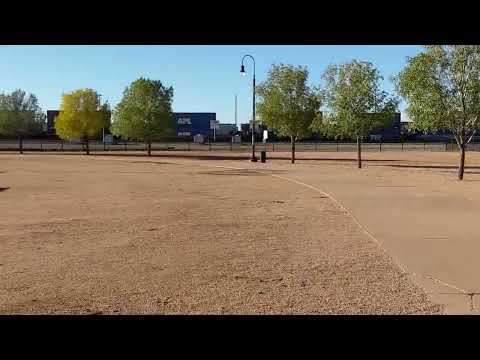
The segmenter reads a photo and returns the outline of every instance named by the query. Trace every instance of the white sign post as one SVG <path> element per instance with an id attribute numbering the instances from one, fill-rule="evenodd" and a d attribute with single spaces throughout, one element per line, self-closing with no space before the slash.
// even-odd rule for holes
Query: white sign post
<path id="1" fill-rule="evenodd" d="M 210 129 L 213 129 L 214 139 L 215 142 L 216 140 L 216 130 L 220 129 L 219 128 L 219 121 L 214 120 L 210 120 Z"/>
<path id="2" fill-rule="evenodd" d="M 268 130 L 264 130 L 263 133 L 263 139 L 265 151 L 266 154 L 267 149 L 266 142 L 267 144 L 268 134 Z"/>

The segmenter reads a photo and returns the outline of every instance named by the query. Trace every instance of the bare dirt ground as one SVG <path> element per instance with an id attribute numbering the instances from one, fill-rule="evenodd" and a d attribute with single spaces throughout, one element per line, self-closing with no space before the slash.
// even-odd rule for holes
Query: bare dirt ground
<path id="1" fill-rule="evenodd" d="M 364 232 L 349 214 L 321 192 L 281 178 L 295 179 L 334 192 L 349 205 L 352 201 L 347 188 L 365 190 L 368 185 L 393 180 L 404 183 L 418 181 L 425 188 L 433 180 L 445 188 L 454 183 L 456 159 L 456 153 L 366 153 L 365 170 L 359 173 L 355 166 L 353 153 L 300 153 L 297 165 L 288 164 L 288 154 L 277 153 L 267 164 L 252 164 L 245 160 L 245 154 L 216 153 L 159 152 L 150 159 L 140 153 L 105 155 L 0 154 L 0 314 L 39 313 L 172 314 L 424 314 L 441 313 L 445 303 L 431 298 L 412 276 L 401 270 L 395 246 L 391 246 L 393 257 L 384 252 L 390 235 L 385 229 L 372 232 L 382 241 L 380 246 Z M 449 196 L 457 196 L 471 189 L 472 182 L 454 188 Z M 380 215 L 362 218 L 370 231 Z M 356 217 L 372 204 L 349 208 Z M 479 156 L 468 153 L 467 166 L 472 164 Z M 466 180 L 478 176 L 467 169 Z M 417 175 L 425 171 L 433 172 L 427 178 Z"/>

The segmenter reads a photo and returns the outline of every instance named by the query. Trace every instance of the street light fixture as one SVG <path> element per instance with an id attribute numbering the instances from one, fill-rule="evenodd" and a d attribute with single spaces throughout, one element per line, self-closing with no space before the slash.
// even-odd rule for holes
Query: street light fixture
<path id="1" fill-rule="evenodd" d="M 255 60 L 252 56 L 247 54 L 242 59 L 242 63 L 240 72 L 244 77 L 246 74 L 244 66 L 244 60 L 247 56 L 248 57 L 253 61 L 253 94 L 252 125 L 252 154 L 250 160 L 252 162 L 257 162 L 257 159 L 255 155 L 255 85 Z"/>

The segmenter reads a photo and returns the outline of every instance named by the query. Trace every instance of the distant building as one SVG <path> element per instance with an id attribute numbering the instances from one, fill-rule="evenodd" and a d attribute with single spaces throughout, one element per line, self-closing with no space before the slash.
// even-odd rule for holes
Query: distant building
<path id="1" fill-rule="evenodd" d="M 410 122 L 401 122 L 402 134 L 403 138 L 409 140 L 414 141 L 437 142 L 451 142 L 456 140 L 452 132 L 448 130 L 439 130 L 435 132 L 424 132 L 416 130 L 412 130 L 408 128 Z M 476 135 L 472 137 L 472 141 L 476 142 L 480 140 L 480 136 Z M 475 132 L 480 134 L 480 128 Z"/>
<path id="2" fill-rule="evenodd" d="M 381 126 L 371 131 L 369 135 L 369 139 L 375 141 L 391 141 L 400 140 L 401 136 L 401 113 L 395 113 L 392 118 L 390 124 L 387 126 Z"/>
<path id="3" fill-rule="evenodd" d="M 206 137 L 213 136 L 213 131 L 210 127 L 210 120 L 216 120 L 216 113 L 182 113 L 174 112 L 173 115 L 176 127 L 176 136 L 181 137 L 188 137 L 192 139 L 194 135 L 200 134 Z M 55 110 L 47 110 L 47 133 L 50 135 L 55 135 L 55 120 L 61 111 Z"/>
<path id="4" fill-rule="evenodd" d="M 235 135 L 237 131 L 237 126 L 234 124 L 224 124 L 220 123 L 219 126 L 218 130 L 216 130 L 216 136 L 231 136 L 232 134 Z"/>
<path id="5" fill-rule="evenodd" d="M 241 124 L 241 132 L 244 133 L 250 133 L 251 135 L 252 122 L 250 119 L 249 123 L 247 123 Z M 260 121 L 256 121 L 255 124 L 255 133 L 260 133 L 263 131 L 263 127 Z"/>
<path id="6" fill-rule="evenodd" d="M 50 135 L 54 135 L 56 134 L 55 129 L 55 118 L 59 115 L 60 111 L 56 110 L 47 110 L 47 134 Z"/>
<path id="7" fill-rule="evenodd" d="M 216 121 L 216 113 L 180 113 L 174 112 L 173 116 L 175 120 L 176 128 L 176 133 L 178 137 L 186 137 L 193 138 L 194 135 L 200 134 L 207 138 L 213 135 L 213 129 L 210 128 L 210 121 Z"/>

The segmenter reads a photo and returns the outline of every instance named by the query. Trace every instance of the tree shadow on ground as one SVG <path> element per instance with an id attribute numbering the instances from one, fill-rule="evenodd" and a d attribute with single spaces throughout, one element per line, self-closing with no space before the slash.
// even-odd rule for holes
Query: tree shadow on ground
<path id="1" fill-rule="evenodd" d="M 144 151 L 138 151 L 138 153 L 93 152 L 89 155 L 87 155 L 83 152 L 77 151 L 79 152 L 55 152 L 51 153 L 45 152 L 40 154 L 44 155 L 81 156 L 88 157 L 88 156 L 113 157 L 121 157 L 144 158 L 152 159 L 157 158 L 180 158 L 202 160 L 212 160 L 227 161 L 232 160 L 249 161 L 251 153 L 237 153 L 229 155 L 221 154 L 212 154 L 208 151 L 205 151 L 209 154 L 189 154 L 184 151 L 181 153 L 175 153 L 175 151 L 168 152 L 168 154 L 152 154 L 149 158 Z M 308 158 L 297 157 L 296 161 L 323 161 L 346 162 L 357 163 L 357 158 L 322 158 L 318 157 Z M 362 159 L 362 162 L 368 163 L 385 162 L 398 162 L 404 160 L 394 159 Z M 283 156 L 269 155 L 272 154 L 267 152 L 267 160 L 281 160 L 290 161 L 290 155 Z M 259 153 L 256 155 L 260 158 Z"/>
<path id="2" fill-rule="evenodd" d="M 231 176 L 265 176 L 269 174 L 284 173 L 285 173 L 285 170 L 262 170 L 262 172 L 259 172 L 255 170 L 247 169 L 228 169 L 226 170 L 210 171 L 204 172 L 200 172 L 197 174 L 208 175 Z"/>
<path id="3" fill-rule="evenodd" d="M 207 154 L 203 155 L 193 154 L 176 154 L 173 152 L 169 154 L 152 154 L 150 158 L 186 158 L 204 160 L 240 160 L 249 161 L 250 157 L 250 153 L 245 153 L 234 155 L 223 155 Z M 296 161 L 327 161 L 350 162 L 356 163 L 358 159 L 352 158 L 305 158 L 297 157 Z M 147 157 L 147 155 L 141 153 L 139 154 L 129 154 L 95 153 L 90 156 L 101 156 L 124 157 Z M 397 162 L 403 160 L 393 159 L 363 159 L 362 162 Z M 267 153 L 267 162 L 270 160 L 290 160 L 290 156 L 282 156 L 268 155 Z"/>
<path id="4" fill-rule="evenodd" d="M 170 162 L 162 161 L 129 161 L 129 163 L 142 164 L 146 163 L 148 164 L 165 165 L 178 165 L 180 164 Z"/>
<path id="5" fill-rule="evenodd" d="M 358 159 L 348 158 L 296 158 L 296 161 L 332 161 L 357 163 Z M 402 161 L 404 160 L 394 159 L 362 159 L 362 163 L 367 162 L 365 163 L 374 162 L 372 163 L 379 162 L 397 162 Z M 280 159 L 288 159 L 286 158 L 277 158 Z M 270 157 L 270 159 L 274 159 L 276 158 Z"/>
<path id="6" fill-rule="evenodd" d="M 377 165 L 380 166 L 398 167 L 403 168 L 418 168 L 437 169 L 458 169 L 458 166 L 452 165 L 419 165 L 399 164 L 390 164 L 386 165 Z M 480 169 L 480 166 L 465 166 L 465 170 L 470 169 Z"/>
<path id="7" fill-rule="evenodd" d="M 417 169 L 436 170 L 439 172 L 450 173 L 454 173 L 458 170 L 458 166 L 452 165 L 419 165 L 399 164 L 387 164 L 383 165 L 374 165 L 377 166 L 389 167 L 398 168 L 410 168 Z M 480 170 L 480 166 L 465 166 L 464 172 L 467 174 L 480 174 L 480 171 L 471 171 L 472 169 L 475 170 L 475 169 Z"/>
<path id="8" fill-rule="evenodd" d="M 149 157 L 145 154 L 139 153 L 141 154 L 115 154 L 107 153 L 109 154 L 99 153 L 91 154 L 91 156 L 121 157 L 151 158 L 182 158 L 204 160 L 242 160 L 249 161 L 249 155 L 243 155 L 245 156 L 240 155 L 236 156 L 232 155 L 203 155 L 191 154 L 193 155 L 185 154 L 173 154 L 175 153 L 167 154 L 153 154 Z"/>

